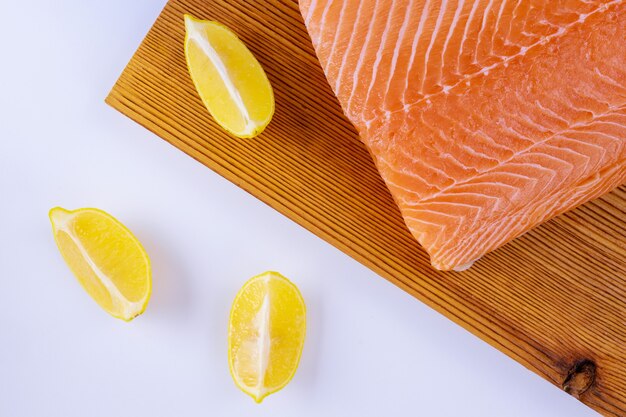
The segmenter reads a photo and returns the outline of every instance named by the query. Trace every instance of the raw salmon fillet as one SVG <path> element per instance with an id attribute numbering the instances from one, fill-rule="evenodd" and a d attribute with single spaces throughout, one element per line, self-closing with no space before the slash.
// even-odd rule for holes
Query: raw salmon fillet
<path id="1" fill-rule="evenodd" d="M 432 265 L 440 270 L 465 269 L 474 261 L 544 221 L 603 194 L 626 181 L 626 1 L 561 0 L 300 0 L 301 12 L 326 75 L 348 118 L 356 126 L 402 213 L 408 228 L 430 255 Z"/>

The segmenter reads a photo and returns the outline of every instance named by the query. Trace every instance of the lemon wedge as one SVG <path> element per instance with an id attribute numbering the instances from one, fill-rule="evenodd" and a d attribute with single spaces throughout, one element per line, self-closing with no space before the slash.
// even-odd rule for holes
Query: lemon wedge
<path id="1" fill-rule="evenodd" d="M 306 311 L 304 301 L 297 287 L 286 278 L 278 273 L 269 271 L 254 277 L 244 284 L 236 296 L 231 309 L 228 340 L 229 346 L 229 364 L 231 373 L 236 385 L 259 403 L 267 396 L 283 388 L 293 377 L 298 366 L 305 338 L 306 324 Z"/>
<path id="2" fill-rule="evenodd" d="M 269 123 L 273 115 L 275 106 L 272 87 L 263 69 L 255 57 L 234 32 L 222 24 L 212 21 L 203 21 L 186 14 L 184 18 L 186 32 L 185 43 L 185 56 L 189 72 L 200 98 L 218 124 L 237 137 L 250 138 L 260 134 Z"/>
<path id="3" fill-rule="evenodd" d="M 110 215 L 98 209 L 86 208 L 70 211 L 55 206 L 49 213 L 55 240 L 64 260 L 88 294 L 106 311 L 114 317 L 129 321 L 143 312 L 147 305 L 151 292 L 151 271 L 149 258 L 140 243 L 125 226 Z"/>

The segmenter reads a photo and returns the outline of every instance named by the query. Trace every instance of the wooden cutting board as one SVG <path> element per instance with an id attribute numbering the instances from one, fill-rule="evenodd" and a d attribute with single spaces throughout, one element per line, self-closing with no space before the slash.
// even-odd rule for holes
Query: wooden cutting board
<path id="1" fill-rule="evenodd" d="M 443 273 L 431 269 L 427 255 L 407 231 L 399 212 L 353 127 L 344 117 L 318 63 L 295 0 L 248 1 L 244 0 L 171 0 L 166 7 L 106 99 L 107 103 L 346 253 L 530 369 L 605 415 L 626 416 L 626 187 L 549 222 L 482 259 L 464 273 Z M 264 134 L 254 140 L 233 139 L 216 126 L 198 98 L 187 72 L 183 51 L 183 13 L 223 22 L 237 32 L 264 66 L 276 93 L 276 115 Z"/>

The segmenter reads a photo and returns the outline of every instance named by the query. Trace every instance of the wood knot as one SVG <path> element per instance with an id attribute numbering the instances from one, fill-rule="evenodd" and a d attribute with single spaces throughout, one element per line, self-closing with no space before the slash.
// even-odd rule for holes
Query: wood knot
<path id="1" fill-rule="evenodd" d="M 595 381 L 596 375 L 596 364 L 591 360 L 585 359 L 577 362 L 572 366 L 563 382 L 562 387 L 564 391 L 577 398 L 578 398 L 592 386 Z"/>

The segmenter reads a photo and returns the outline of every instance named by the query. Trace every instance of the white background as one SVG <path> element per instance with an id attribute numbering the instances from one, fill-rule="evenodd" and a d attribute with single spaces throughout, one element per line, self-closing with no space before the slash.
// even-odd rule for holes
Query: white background
<path id="1" fill-rule="evenodd" d="M 64 1 L 0 2 L 0 292 L 0 417 L 77 416 L 411 416 L 593 416 L 594 412 L 286 218 L 104 104 L 104 98 L 161 9 L 164 0 Z M 246 279 L 268 269 L 279 270 L 298 284 L 308 305 L 308 334 L 300 367 L 292 383 L 258 405 L 236 388 L 227 370 L 226 333 L 230 302 Z M 90 205 L 106 210 L 126 224 L 142 241 L 153 261 L 154 290 L 147 312 L 129 324 L 107 316 L 83 291 L 64 264 L 54 244 L 46 212 L 57 204 L 71 209 Z"/>

